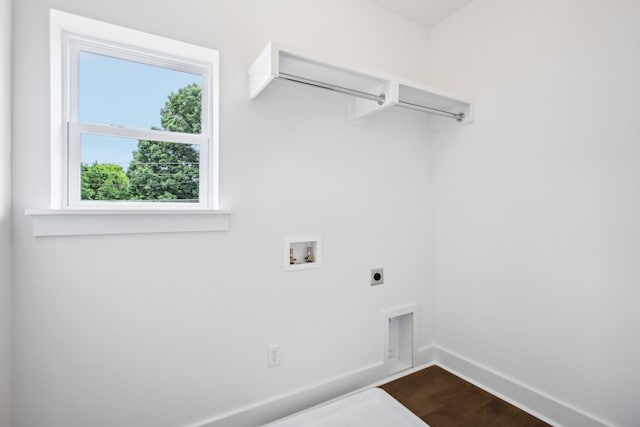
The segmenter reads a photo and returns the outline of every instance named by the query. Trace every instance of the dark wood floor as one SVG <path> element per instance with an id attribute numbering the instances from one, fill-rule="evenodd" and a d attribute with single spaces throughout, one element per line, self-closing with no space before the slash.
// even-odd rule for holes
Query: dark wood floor
<path id="1" fill-rule="evenodd" d="M 381 386 L 388 393 L 432 427 L 468 427 L 499 426 L 536 427 L 550 425 L 437 366 L 433 366 Z"/>

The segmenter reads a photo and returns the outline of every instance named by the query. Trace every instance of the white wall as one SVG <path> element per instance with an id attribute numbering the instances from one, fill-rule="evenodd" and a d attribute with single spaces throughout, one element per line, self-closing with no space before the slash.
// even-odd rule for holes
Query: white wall
<path id="1" fill-rule="evenodd" d="M 0 0 L 0 427 L 9 427 L 11 421 L 10 376 L 10 311 L 11 289 L 11 244 L 11 211 L 10 207 L 11 199 L 11 105 L 11 19 L 12 9 L 10 0 Z"/>
<path id="2" fill-rule="evenodd" d="M 428 162 L 427 125 L 422 113 L 391 111 L 359 126 L 347 121 L 347 101 L 342 95 L 277 82 L 252 103 L 247 98 L 246 70 L 269 38 L 415 80 L 427 80 L 428 62 L 423 48 L 428 32 L 363 0 L 273 1 L 242 0 L 159 2 L 152 0 L 114 0 L 106 3 L 77 0 L 22 0 L 15 3 L 15 81 L 14 126 L 15 427 L 132 426 L 179 426 L 204 420 L 380 362 L 382 351 L 380 310 L 416 301 L 424 322 L 418 325 L 417 347 L 428 347 L 433 340 L 432 303 L 431 239 Z M 50 7 L 213 48 L 221 51 L 221 207 L 232 209 L 231 231 L 223 233 L 47 238 L 34 238 L 23 209 L 48 207 L 48 11 Z M 285 235 L 321 234 L 323 241 L 323 268 L 286 274 L 282 264 Z M 266 347 L 274 342 L 281 345 L 282 367 L 266 369 Z M 375 267 L 385 267 L 385 286 L 370 288 L 367 273 Z"/>
<path id="3" fill-rule="evenodd" d="M 462 131 L 434 130 L 434 185 L 436 270 L 437 345 L 614 425 L 632 426 L 640 424 L 637 399 L 640 394 L 640 342 L 638 338 L 640 285 L 640 126 L 638 101 L 640 93 L 640 4 L 636 1 L 584 1 L 580 0 L 521 2 L 506 0 L 478 0 L 431 31 L 431 83 L 478 96 L 478 122 Z"/>

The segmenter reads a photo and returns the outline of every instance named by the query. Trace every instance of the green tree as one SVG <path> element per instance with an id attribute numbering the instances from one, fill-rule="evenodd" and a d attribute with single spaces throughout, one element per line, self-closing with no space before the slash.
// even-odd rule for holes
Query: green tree
<path id="1" fill-rule="evenodd" d="M 127 200 L 131 198 L 129 187 L 129 180 L 124 170 L 121 166 L 114 164 L 103 164 L 95 162 L 93 165 L 82 164 L 81 177 L 81 200 Z"/>
<path id="2" fill-rule="evenodd" d="M 196 134 L 201 133 L 201 120 L 202 90 L 200 85 L 193 83 L 181 89 L 176 93 L 171 93 L 168 97 L 165 107 L 161 110 L 161 123 L 164 130 L 175 132 L 191 133 Z"/>
<path id="3" fill-rule="evenodd" d="M 131 186 L 131 191 L 134 199 L 143 200 L 198 200 L 199 178 L 198 153 L 191 145 L 163 142 L 140 140 L 129 167 L 128 175 Z"/>
<path id="4" fill-rule="evenodd" d="M 199 199 L 199 152 L 196 146 L 167 142 L 140 140 L 127 172 L 130 184 L 132 198 L 140 200 L 172 200 L 191 201 Z M 161 112 L 161 123 L 164 130 L 175 132 L 192 133 L 201 133 L 201 87 L 196 84 L 191 84 L 168 96 L 167 102 Z"/>

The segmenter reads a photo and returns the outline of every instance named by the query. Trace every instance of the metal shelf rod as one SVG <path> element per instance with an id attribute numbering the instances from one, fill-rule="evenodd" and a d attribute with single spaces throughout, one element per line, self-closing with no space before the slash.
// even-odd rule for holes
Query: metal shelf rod
<path id="1" fill-rule="evenodd" d="M 425 112 L 431 114 L 437 115 L 454 119 L 458 122 L 462 122 L 465 118 L 465 114 L 461 112 L 459 113 L 455 113 L 430 107 L 420 105 L 411 103 L 404 101 L 399 101 L 396 105 L 399 107 Z"/>
<path id="2" fill-rule="evenodd" d="M 374 101 L 379 105 L 383 105 L 386 99 L 384 92 L 378 95 L 365 92 L 306 78 L 286 73 L 280 72 L 276 78 L 303 84 L 312 86 L 358 97 Z M 454 119 L 459 122 L 465 121 L 465 113 L 455 113 L 404 101 L 399 101 L 396 105 L 400 107 L 419 111 Z"/>
<path id="3" fill-rule="evenodd" d="M 313 86 L 362 98 L 375 101 L 380 105 L 383 105 L 385 101 L 385 95 L 383 94 L 376 95 L 365 92 L 347 88 L 340 86 L 318 81 L 293 75 L 286 73 L 280 72 L 277 78 Z"/>

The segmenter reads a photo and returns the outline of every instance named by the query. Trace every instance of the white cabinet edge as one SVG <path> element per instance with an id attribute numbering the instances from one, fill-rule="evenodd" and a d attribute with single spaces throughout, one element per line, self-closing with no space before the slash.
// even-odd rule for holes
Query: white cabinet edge
<path id="1" fill-rule="evenodd" d="M 278 73 L 279 65 L 278 66 L 279 53 L 279 49 L 274 47 L 274 42 L 269 42 L 265 48 L 260 53 L 250 68 L 248 73 L 249 79 L 249 99 L 253 99 L 265 89 Z"/>
<path id="2" fill-rule="evenodd" d="M 97 235 L 190 232 L 217 231 L 225 231 L 229 229 L 230 212 L 219 210 L 160 210 L 156 211 L 140 210 L 88 210 L 55 209 L 45 210 L 29 209 L 24 213 L 31 217 L 33 231 L 33 235 L 37 237 Z"/>

